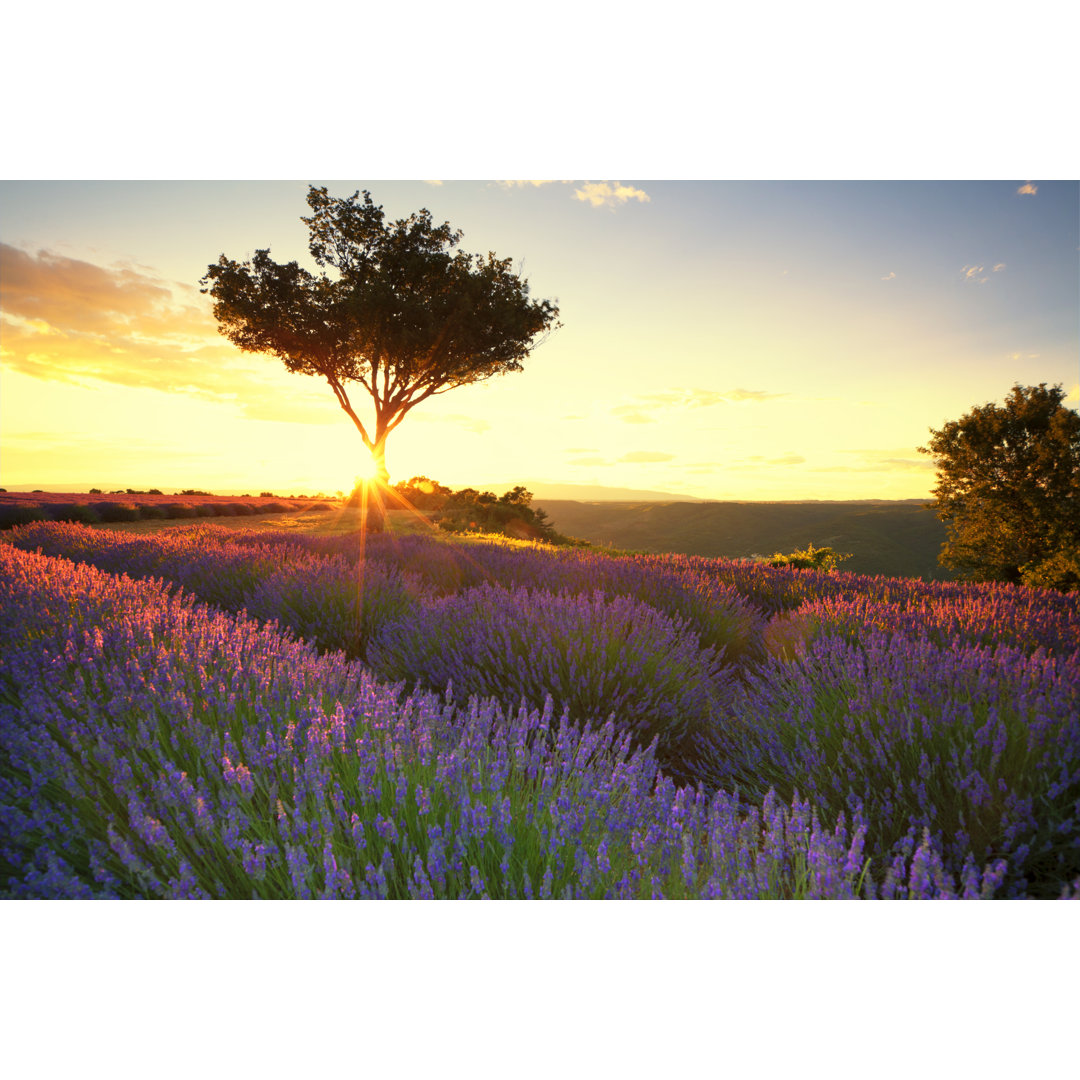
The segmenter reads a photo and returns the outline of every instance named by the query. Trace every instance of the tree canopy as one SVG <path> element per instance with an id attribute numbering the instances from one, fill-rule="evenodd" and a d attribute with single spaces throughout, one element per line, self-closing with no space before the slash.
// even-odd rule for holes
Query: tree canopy
<path id="1" fill-rule="evenodd" d="M 457 251 L 462 235 L 447 223 L 436 226 L 426 208 L 389 224 L 367 190 L 344 199 L 330 196 L 325 188 L 310 186 L 307 200 L 312 216 L 302 218 L 309 230 L 309 252 L 322 273 L 313 274 L 295 262 L 277 263 L 264 248 L 242 263 L 221 255 L 200 281 L 212 298 L 220 332 L 243 351 L 276 355 L 290 371 L 324 378 L 374 457 L 384 485 L 388 477 L 385 462 L 385 440 L 412 408 L 432 396 L 507 372 L 522 370 L 522 361 L 558 324 L 558 307 L 548 300 L 530 301 L 528 284 L 511 270 L 511 260 Z M 348 383 L 358 383 L 374 402 L 374 423 L 364 424 L 348 394 Z"/>
<path id="2" fill-rule="evenodd" d="M 1064 393 L 1060 385 L 1049 388 L 1043 383 L 1036 387 L 1015 385 L 1002 406 L 991 403 L 977 407 L 939 430 L 931 429 L 932 439 L 919 451 L 934 455 L 937 471 L 936 502 L 930 506 L 946 524 L 948 537 L 938 560 L 973 580 L 1014 582 L 1074 589 L 1080 586 L 1080 415 L 1063 404 Z"/>

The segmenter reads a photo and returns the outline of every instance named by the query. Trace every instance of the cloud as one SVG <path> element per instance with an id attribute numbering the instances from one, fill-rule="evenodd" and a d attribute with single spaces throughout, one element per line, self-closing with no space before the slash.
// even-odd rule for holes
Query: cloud
<path id="1" fill-rule="evenodd" d="M 970 281 L 979 284 L 983 284 L 990 280 L 987 276 L 978 276 L 984 273 L 985 267 L 981 265 L 976 266 L 975 264 L 963 266 L 961 273 L 965 281 Z M 1003 268 L 1005 264 L 998 264 Z"/>
<path id="2" fill-rule="evenodd" d="M 859 473 L 918 472 L 934 471 L 935 467 L 933 460 L 925 457 L 909 457 L 910 447 L 900 448 L 845 450 L 840 453 L 856 455 L 858 459 L 858 464 L 814 467 L 811 472 Z"/>
<path id="3" fill-rule="evenodd" d="M 773 393 L 762 390 L 750 390 L 739 388 L 727 391 L 717 391 L 698 388 L 692 389 L 680 389 L 638 396 L 633 402 L 612 407 L 610 413 L 629 423 L 640 424 L 658 422 L 658 417 L 653 414 L 672 409 L 687 409 L 702 408 L 730 402 L 763 401 L 790 396 L 785 393 Z"/>
<path id="4" fill-rule="evenodd" d="M 7 368 L 42 380 L 81 385 L 90 380 L 195 397 L 211 402 L 237 405 L 247 417 L 323 424 L 338 413 L 333 398 L 285 372 L 279 361 L 242 354 L 220 336 L 208 306 L 193 289 L 129 265 L 103 266 L 45 251 L 33 253 L 0 243 L 0 297 L 2 330 L 0 354 Z"/>
<path id="5" fill-rule="evenodd" d="M 675 455 L 660 452 L 640 451 L 627 453 L 617 460 L 621 463 L 656 463 L 673 460 Z"/>
<path id="6" fill-rule="evenodd" d="M 546 179 L 536 180 L 501 180 L 495 181 L 495 185 L 502 188 L 510 190 L 520 188 L 541 187 L 553 184 L 561 184 L 565 185 L 573 183 L 575 181 L 566 179 L 558 180 Z"/>
<path id="7" fill-rule="evenodd" d="M 891 271 L 889 273 L 880 279 L 884 281 L 894 280 L 897 276 L 895 272 Z"/>
<path id="8" fill-rule="evenodd" d="M 617 181 L 604 181 L 546 180 L 519 180 L 495 180 L 496 185 L 505 189 L 511 189 L 527 187 L 540 187 L 552 184 L 581 184 L 573 191 L 573 196 L 576 200 L 586 202 L 595 207 L 605 207 L 613 208 L 633 200 L 644 202 L 652 201 L 645 191 Z"/>
<path id="9" fill-rule="evenodd" d="M 1030 195 L 1034 196 L 1038 190 L 1037 186 L 1029 182 L 1027 182 L 1018 188 L 1016 193 L 1022 195 Z"/>
<path id="10" fill-rule="evenodd" d="M 739 388 L 724 394 L 723 399 L 731 401 L 763 401 L 781 398 L 789 396 L 787 393 L 773 393 L 761 390 L 747 390 Z"/>
<path id="11" fill-rule="evenodd" d="M 754 455 L 748 458 L 747 460 L 756 464 L 767 465 L 780 465 L 801 464 L 808 460 L 803 456 L 798 454 L 790 453 L 779 457 L 769 458 L 759 455 Z"/>
<path id="12" fill-rule="evenodd" d="M 643 190 L 621 184 L 621 182 L 597 182 L 587 181 L 574 191 L 574 196 L 577 200 L 586 202 L 595 207 L 606 206 L 612 208 L 634 199 L 640 202 L 650 202 L 650 198 Z"/>
<path id="13" fill-rule="evenodd" d="M 1003 261 L 1002 263 L 995 264 L 992 268 L 992 272 L 1001 272 L 1006 269 L 1006 265 Z"/>
<path id="14" fill-rule="evenodd" d="M 618 416 L 626 423 L 641 424 L 652 423 L 656 422 L 656 418 L 645 415 L 638 407 L 627 405 L 615 407 L 611 410 L 612 414 Z"/>
<path id="15" fill-rule="evenodd" d="M 424 180 L 423 183 L 433 186 L 443 186 L 444 181 L 436 179 L 434 180 Z"/>
<path id="16" fill-rule="evenodd" d="M 425 422 L 445 423 L 460 427 L 474 434 L 483 434 L 491 430 L 491 424 L 485 420 L 461 414 L 434 414 L 424 413 L 419 409 L 409 414 L 409 419 Z"/>

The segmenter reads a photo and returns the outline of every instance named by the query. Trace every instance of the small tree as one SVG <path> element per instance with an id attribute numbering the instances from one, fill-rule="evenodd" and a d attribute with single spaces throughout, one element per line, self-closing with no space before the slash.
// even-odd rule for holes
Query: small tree
<path id="1" fill-rule="evenodd" d="M 1064 393 L 1060 385 L 1048 389 L 1044 382 L 1036 387 L 1015 385 L 1001 407 L 991 403 L 976 408 L 932 434 L 929 445 L 918 450 L 934 455 L 937 471 L 936 502 L 929 505 L 946 524 L 948 536 L 938 560 L 972 580 L 1024 583 L 1074 588 L 1080 543 L 1080 414 L 1062 404 Z"/>
<path id="2" fill-rule="evenodd" d="M 389 224 L 367 190 L 342 200 L 312 185 L 306 198 L 313 216 L 302 218 L 310 231 L 309 252 L 319 268 L 331 267 L 336 274 L 312 274 L 294 262 L 281 264 L 271 260 L 268 249 L 257 250 L 252 260 L 239 263 L 222 255 L 201 280 L 203 292 L 211 295 L 220 332 L 243 351 L 276 355 L 290 371 L 324 378 L 375 459 L 379 481 L 386 485 L 385 445 L 388 436 L 415 406 L 432 396 L 506 372 L 522 370 L 521 362 L 557 323 L 558 307 L 546 300 L 530 301 L 527 283 L 511 271 L 511 260 L 454 251 L 463 235 L 445 223 L 436 227 L 426 209 Z M 374 403 L 374 424 L 366 425 L 357 414 L 346 388 L 351 381 L 359 384 Z"/>
<path id="3" fill-rule="evenodd" d="M 840 553 L 828 546 L 817 548 L 811 543 L 804 549 L 796 549 L 791 554 L 776 553 L 767 560 L 769 565 L 775 567 L 787 566 L 802 569 L 815 569 L 830 573 L 835 573 L 840 562 L 852 557 L 851 553 Z"/>

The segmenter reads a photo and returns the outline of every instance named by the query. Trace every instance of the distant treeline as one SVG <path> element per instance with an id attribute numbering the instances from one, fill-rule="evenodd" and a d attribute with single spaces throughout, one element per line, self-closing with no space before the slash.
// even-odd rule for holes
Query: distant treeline
<path id="1" fill-rule="evenodd" d="M 166 501 L 161 492 L 153 489 L 145 492 L 127 491 L 108 494 L 132 494 L 158 498 L 154 501 L 136 500 L 113 501 L 102 497 L 105 493 L 93 489 L 88 498 L 73 495 L 60 495 L 49 497 L 49 493 L 37 492 L 12 494 L 0 502 L 0 530 L 37 521 L 66 521 L 93 524 L 137 521 L 142 520 L 237 516 L 287 513 L 297 510 L 330 510 L 330 503 L 304 499 L 300 505 L 292 501 L 283 501 L 267 493 L 257 497 L 239 496 L 250 501 L 237 501 L 190 490 L 180 493 L 186 501 Z M 38 494 L 47 496 L 43 499 L 33 499 Z"/>

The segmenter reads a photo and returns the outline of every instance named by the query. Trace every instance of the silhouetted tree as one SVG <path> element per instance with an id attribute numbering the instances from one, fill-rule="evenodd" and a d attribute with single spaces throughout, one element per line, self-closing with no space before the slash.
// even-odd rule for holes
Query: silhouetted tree
<path id="1" fill-rule="evenodd" d="M 934 455 L 937 471 L 936 502 L 929 505 L 947 525 L 948 538 L 938 559 L 971 580 L 1028 583 L 1068 589 L 1080 586 L 1080 414 L 1062 404 L 1064 393 L 1060 385 L 1048 389 L 1043 382 L 1036 387 L 1015 385 L 1002 406 L 989 403 L 932 432 L 930 443 L 919 451 Z"/>
<path id="2" fill-rule="evenodd" d="M 530 301 L 527 282 L 511 271 L 511 260 L 455 251 L 463 235 L 446 223 L 436 227 L 427 209 L 388 224 L 368 191 L 339 199 L 312 185 L 306 198 L 313 216 L 301 218 L 309 228 L 309 252 L 319 268 L 331 267 L 335 275 L 309 273 L 295 262 L 281 264 L 271 260 L 268 249 L 257 250 L 251 260 L 239 263 L 222 255 L 200 282 L 212 297 L 220 331 L 243 351 L 274 354 L 292 371 L 324 378 L 376 460 L 383 485 L 387 480 L 385 441 L 412 408 L 429 397 L 506 372 L 522 370 L 521 362 L 558 322 L 558 307 L 546 300 Z M 358 383 L 374 402 L 374 425 L 364 425 L 346 391 L 349 382 Z"/>

